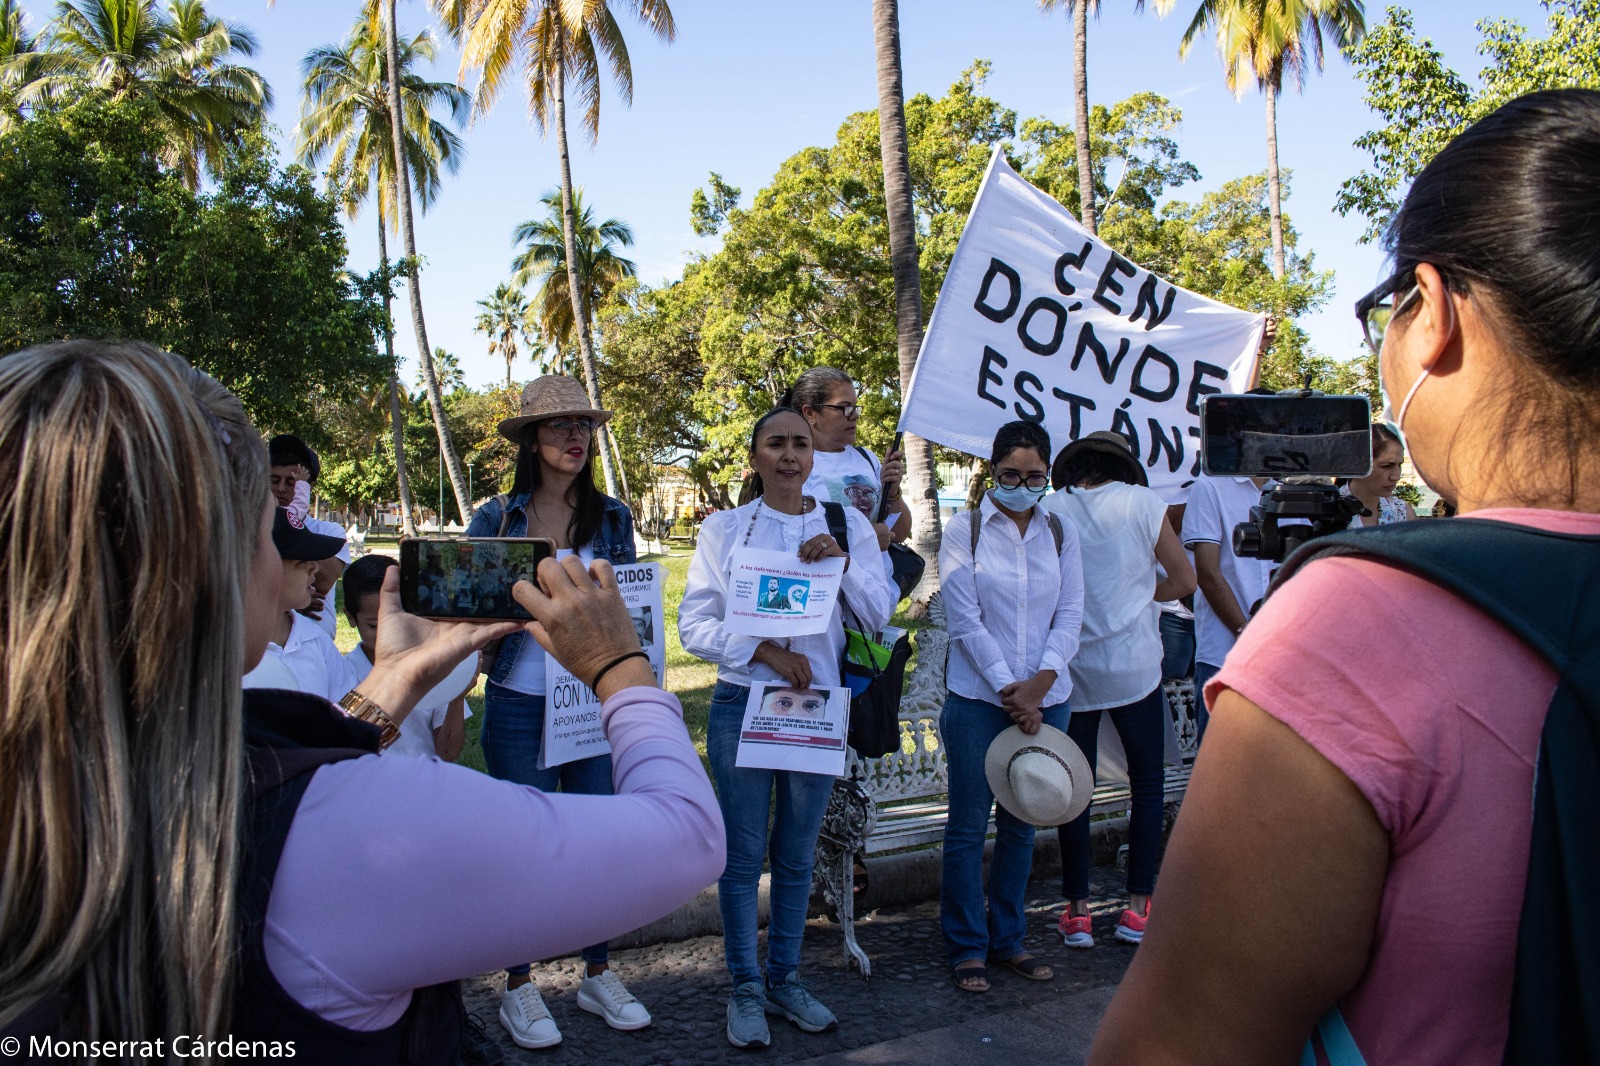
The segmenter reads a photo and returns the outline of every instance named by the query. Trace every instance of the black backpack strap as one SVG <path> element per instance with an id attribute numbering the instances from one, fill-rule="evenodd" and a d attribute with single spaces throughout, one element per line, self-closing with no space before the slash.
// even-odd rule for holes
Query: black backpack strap
<path id="1" fill-rule="evenodd" d="M 1271 584 L 1275 591 L 1311 560 L 1327 555 L 1361 555 L 1397 564 L 1441 586 L 1495 618 L 1549 662 L 1558 674 L 1558 685 L 1542 729 L 1535 776 L 1529 869 L 1519 926 L 1508 1041 L 1503 1062 L 1520 1066 L 1556 1062 L 1600 1062 L 1600 915 L 1593 903 L 1600 895 L 1600 805 L 1600 537 L 1549 532 L 1501 522 L 1464 518 L 1410 522 L 1342 533 L 1308 542 L 1287 561 Z"/>
<path id="2" fill-rule="evenodd" d="M 1064 532 L 1059 515 L 1052 511 L 1046 510 L 1047 524 L 1054 540 L 1056 553 L 1060 557 L 1064 544 Z M 981 513 L 973 510 L 972 515 L 970 539 L 972 554 L 975 560 L 981 529 Z"/>
<path id="3" fill-rule="evenodd" d="M 847 522 L 843 505 L 835 502 L 823 502 L 821 506 L 824 512 L 829 534 L 848 555 L 850 549 Z"/>

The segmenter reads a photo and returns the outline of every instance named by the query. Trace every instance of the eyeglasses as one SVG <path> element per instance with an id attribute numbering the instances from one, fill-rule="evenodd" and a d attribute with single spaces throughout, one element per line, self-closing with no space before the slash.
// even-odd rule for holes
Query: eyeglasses
<path id="1" fill-rule="evenodd" d="M 1365 342 L 1374 355 L 1380 353 L 1389 323 L 1413 304 L 1420 294 L 1420 287 L 1415 280 L 1415 267 L 1408 267 L 1392 275 L 1356 303 L 1356 315 L 1362 326 Z"/>
<path id="2" fill-rule="evenodd" d="M 597 423 L 593 418 L 585 417 L 571 419 L 557 419 L 545 422 L 544 425 L 559 435 L 565 436 L 575 429 L 587 433 L 592 433 L 596 427 Z"/>
<path id="3" fill-rule="evenodd" d="M 841 404 L 816 404 L 811 406 L 822 408 L 827 408 L 837 410 L 847 419 L 858 418 L 861 412 L 861 408 L 859 404 Z"/>
<path id="4" fill-rule="evenodd" d="M 1008 469 L 997 472 L 995 480 L 1000 486 L 1006 488 L 1015 488 L 1021 485 L 1036 491 L 1045 487 L 1049 484 L 1049 475 L 1043 473 L 1028 475 L 1024 475 L 1015 470 Z"/>

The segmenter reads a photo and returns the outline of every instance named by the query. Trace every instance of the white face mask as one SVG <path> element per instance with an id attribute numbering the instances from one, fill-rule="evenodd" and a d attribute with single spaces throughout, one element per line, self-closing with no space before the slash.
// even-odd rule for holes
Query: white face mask
<path id="1" fill-rule="evenodd" d="M 1042 499 L 1048 490 L 1048 486 L 1041 486 L 1037 491 L 1020 484 L 1014 487 L 997 486 L 993 491 L 995 501 L 1012 511 L 1017 512 L 1029 510 Z"/>

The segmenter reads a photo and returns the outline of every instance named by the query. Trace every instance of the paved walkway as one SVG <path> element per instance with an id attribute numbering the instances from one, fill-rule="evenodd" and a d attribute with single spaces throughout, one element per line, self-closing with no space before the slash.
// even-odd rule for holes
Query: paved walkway
<path id="1" fill-rule="evenodd" d="M 612 954 L 612 966 L 656 1018 L 651 1028 L 619 1034 L 575 1005 L 580 963 L 575 958 L 536 966 L 535 976 L 565 1040 L 556 1048 L 540 1051 L 517 1049 L 496 1019 L 502 978 L 490 974 L 467 983 L 467 1007 L 505 1051 L 508 1063 L 605 1063 L 620 1066 L 719 1062 L 847 1064 L 1014 1062 L 1029 1054 L 1055 1066 L 1083 1063 L 1094 1030 L 1135 949 L 1110 937 L 1123 900 L 1121 873 L 1097 867 L 1091 877 L 1097 946 L 1084 952 L 1062 947 L 1054 928 L 1063 907 L 1054 877 L 1030 883 L 1028 948 L 1047 959 L 1057 971 L 1052 982 L 1031 982 L 999 969 L 991 971 L 991 991 L 982 995 L 961 992 L 949 981 L 939 929 L 937 901 L 877 911 L 857 925 L 859 941 L 872 960 L 874 977 L 867 981 L 845 968 L 839 928 L 826 918 L 809 923 L 801 972 L 812 992 L 841 1019 L 837 1031 L 807 1035 L 782 1019 L 772 1019 L 773 1045 L 764 1051 L 746 1052 L 730 1047 L 724 1036 L 727 983 L 720 937 L 707 937 Z"/>

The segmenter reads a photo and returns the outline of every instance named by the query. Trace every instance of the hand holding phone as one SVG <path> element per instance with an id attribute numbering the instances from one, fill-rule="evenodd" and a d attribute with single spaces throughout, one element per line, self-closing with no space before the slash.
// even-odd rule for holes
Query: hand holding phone
<path id="1" fill-rule="evenodd" d="M 511 595 L 516 582 L 534 577 L 539 563 L 555 554 L 555 543 L 547 538 L 412 538 L 402 541 L 400 548 L 400 595 L 405 611 L 425 617 L 447 619 L 500 619 L 526 621 L 530 617 Z"/>

